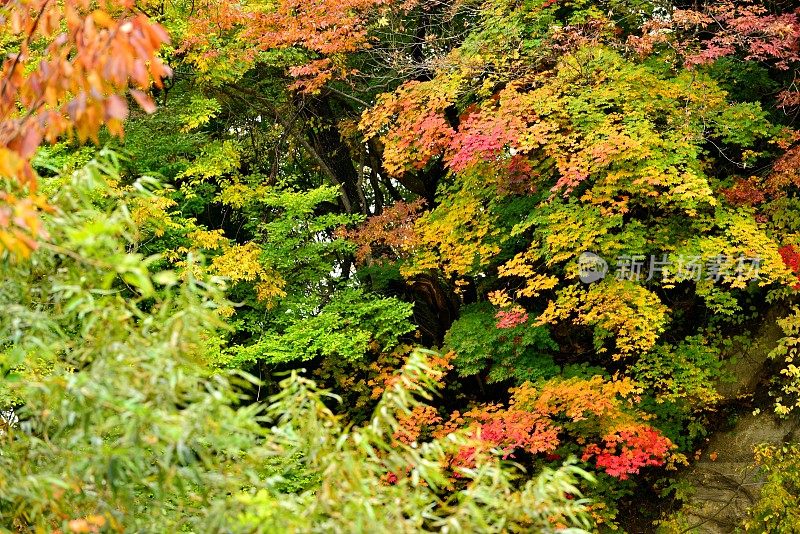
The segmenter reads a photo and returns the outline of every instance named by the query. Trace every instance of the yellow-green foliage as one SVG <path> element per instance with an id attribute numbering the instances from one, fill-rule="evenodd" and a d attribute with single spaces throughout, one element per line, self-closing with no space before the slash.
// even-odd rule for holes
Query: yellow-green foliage
<path id="1" fill-rule="evenodd" d="M 759 533 L 766 532 L 778 534 L 787 534 L 798 531 L 800 527 L 800 460 L 800 447 L 793 443 L 778 445 L 761 445 L 756 448 L 755 453 L 756 462 L 765 475 L 766 479 L 761 487 L 759 499 L 750 511 L 744 525 L 746 532 Z"/>

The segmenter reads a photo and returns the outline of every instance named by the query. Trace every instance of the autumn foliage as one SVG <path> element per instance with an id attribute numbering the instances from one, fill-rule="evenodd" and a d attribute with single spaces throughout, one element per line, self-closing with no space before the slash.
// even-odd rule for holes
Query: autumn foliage
<path id="1" fill-rule="evenodd" d="M 800 407 L 799 322 L 794 306 L 800 284 L 800 90 L 800 13 L 791 2 L 742 1 L 656 2 L 633 0 L 316 0 L 310 1 L 8 0 L 0 8 L 0 271 L 0 517 L 18 531 L 147 531 L 148 510 L 163 512 L 163 530 L 246 532 L 333 531 L 557 531 L 563 528 L 640 530 L 685 493 L 677 471 L 702 454 L 707 439 L 742 410 L 785 415 Z M 777 322 L 785 332 L 758 376 L 742 376 L 739 356 L 763 349 L 764 322 Z M 756 507 L 768 528 L 772 501 Z M 792 465 L 785 452 L 759 461 Z"/>
<path id="2" fill-rule="evenodd" d="M 167 34 L 143 15 L 135 13 L 132 2 L 104 2 L 96 9 L 90 1 L 13 0 L 1 7 L 3 40 L 17 45 L 4 61 L 0 73 L 0 174 L 13 182 L 18 191 L 26 191 L 24 199 L 6 192 L 0 202 L 0 241 L 2 248 L 27 257 L 42 232 L 34 211 L 46 206 L 44 199 L 36 196 L 36 175 L 29 162 L 43 141 L 53 143 L 66 136 L 80 141 L 97 140 L 100 127 L 105 125 L 112 134 L 122 135 L 122 124 L 128 113 L 128 103 L 122 95 L 132 86 L 130 96 L 145 109 L 152 112 L 155 106 L 144 91 L 154 82 L 158 87 L 171 70 L 156 56 L 168 39 Z"/>
<path id="3" fill-rule="evenodd" d="M 583 444 L 581 456 L 584 461 L 594 459 L 596 465 L 612 476 L 624 480 L 644 467 L 665 465 L 675 447 L 672 442 L 656 429 L 637 420 L 643 416 L 634 407 L 637 397 L 633 384 L 627 380 L 604 381 L 599 375 L 589 379 L 553 380 L 536 387 L 526 384 L 512 390 L 512 398 L 507 408 L 492 404 L 472 409 L 464 414 L 456 413 L 451 418 L 470 426 L 476 445 L 461 450 L 453 459 L 453 466 L 465 466 L 470 464 L 479 447 L 497 448 L 506 456 L 512 456 L 517 451 L 550 456 L 564 446 L 563 439 L 569 435 Z"/>

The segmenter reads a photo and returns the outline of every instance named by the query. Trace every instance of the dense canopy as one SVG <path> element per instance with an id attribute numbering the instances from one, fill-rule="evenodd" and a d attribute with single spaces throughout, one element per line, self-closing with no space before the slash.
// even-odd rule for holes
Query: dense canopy
<path id="1" fill-rule="evenodd" d="M 800 133 L 795 124 L 800 108 L 800 9 L 787 0 L 673 2 L 658 0 L 8 0 L 0 8 L 0 302 L 0 530 L 16 532 L 704 532 L 706 522 L 690 511 L 690 474 L 700 461 L 717 461 L 714 436 L 736 431 L 737 419 L 753 412 L 758 421 L 792 421 L 800 404 L 800 307 Z M 761 476 L 736 526 L 751 532 L 800 532 L 800 450 L 791 433 L 747 451 Z"/>

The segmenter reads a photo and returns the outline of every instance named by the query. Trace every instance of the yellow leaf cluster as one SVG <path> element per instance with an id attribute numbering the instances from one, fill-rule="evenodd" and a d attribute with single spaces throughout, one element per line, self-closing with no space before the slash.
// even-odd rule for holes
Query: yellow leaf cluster
<path id="1" fill-rule="evenodd" d="M 244 281 L 249 282 L 256 282 L 257 297 L 260 301 L 269 303 L 285 295 L 284 288 L 285 282 L 277 272 L 264 266 L 260 259 L 261 249 L 257 244 L 250 242 L 246 244 L 230 246 L 220 255 L 213 258 L 211 265 L 211 271 L 234 282 Z"/>
<path id="2" fill-rule="evenodd" d="M 529 297 L 527 298 L 538 297 L 542 292 L 554 289 L 559 283 L 559 278 L 555 276 L 536 272 L 531 262 L 532 256 L 535 257 L 530 250 L 524 253 L 520 253 L 511 260 L 499 268 L 498 274 L 501 278 L 516 277 L 520 277 L 525 279 L 525 286 L 515 292 L 516 298 Z"/>
<path id="3" fill-rule="evenodd" d="M 188 234 L 187 236 L 198 248 L 208 250 L 220 250 L 225 248 L 228 244 L 228 240 L 223 234 L 223 230 L 221 229 L 210 230 L 202 229 L 198 229 Z"/>
<path id="4" fill-rule="evenodd" d="M 616 344 L 614 359 L 648 351 L 654 346 L 659 336 L 663 331 L 667 322 L 668 309 L 655 294 L 643 287 L 631 282 L 608 279 L 601 283 L 594 284 L 587 289 L 577 285 L 568 286 L 558 292 L 558 297 L 550 302 L 545 310 L 537 320 L 538 324 L 551 324 L 564 320 L 570 320 L 575 324 L 590 326 L 594 328 L 598 352 L 607 352 L 607 348 L 600 345 L 607 338 L 612 336 Z"/>
<path id="5" fill-rule="evenodd" d="M 157 237 L 163 236 L 167 228 L 180 228 L 180 225 L 174 222 L 168 211 L 172 207 L 176 206 L 176 202 L 170 198 L 158 195 L 143 197 L 137 197 L 131 201 L 131 216 L 140 234 L 143 229 L 148 229 Z"/>
<path id="6" fill-rule="evenodd" d="M 433 269 L 440 269 L 449 276 L 464 275 L 473 272 L 475 268 L 485 267 L 500 251 L 499 240 L 502 234 L 484 201 L 472 191 L 462 190 L 447 199 L 447 206 L 427 213 L 416 221 L 415 228 L 419 241 L 413 264 L 403 268 L 402 273 L 406 277 Z"/>

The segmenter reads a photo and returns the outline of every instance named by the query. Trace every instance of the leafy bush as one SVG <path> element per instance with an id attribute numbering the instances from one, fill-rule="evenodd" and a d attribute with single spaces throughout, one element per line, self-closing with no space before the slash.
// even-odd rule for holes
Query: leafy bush
<path id="1" fill-rule="evenodd" d="M 445 338 L 445 349 L 455 351 L 454 365 L 459 375 L 464 376 L 478 375 L 485 373 L 489 382 L 498 382 L 513 378 L 518 383 L 554 377 L 559 372 L 559 368 L 554 362 L 550 354 L 558 348 L 550 336 L 547 328 L 542 326 L 533 326 L 527 320 L 510 328 L 497 328 L 496 310 L 488 302 L 464 307 L 460 318 L 455 321 Z"/>
<path id="2" fill-rule="evenodd" d="M 207 336 L 221 326 L 217 311 L 226 305 L 219 280 L 187 278 L 180 282 L 171 272 L 148 273 L 149 261 L 130 251 L 133 225 L 125 205 L 104 195 L 103 164 L 89 164 L 58 192 L 56 212 L 44 219 L 52 239 L 26 263 L 1 262 L 0 271 L 7 282 L 0 292 L 0 371 L 4 414 L 11 408 L 15 417 L 4 417 L 0 435 L 0 520 L 14 530 L 111 531 L 161 532 L 184 529 L 197 532 L 263 532 L 288 531 L 411 532 L 433 530 L 502 532 L 509 528 L 553 531 L 567 525 L 589 528 L 585 504 L 575 483 L 588 475 L 572 464 L 520 481 L 520 470 L 487 453 L 470 469 L 461 469 L 458 488 L 441 497 L 453 481 L 447 457 L 468 442 L 458 434 L 417 447 L 389 445 L 390 437 L 400 426 L 394 414 L 409 414 L 430 389 L 425 355 L 416 352 L 383 398 L 369 423 L 361 429 L 348 426 L 325 405 L 335 398 L 295 372 L 281 383 L 280 392 L 263 405 L 236 393 L 257 380 L 238 371 L 211 371 L 205 352 Z M 390 344 L 404 324 L 408 309 L 381 301 L 354 318 L 371 327 L 374 338 Z M 385 316 L 384 308 L 402 311 Z M 105 198 L 97 205 L 88 198 Z"/>
<path id="3" fill-rule="evenodd" d="M 745 526 L 747 532 L 786 534 L 796 532 L 800 529 L 800 447 L 796 444 L 771 445 L 765 444 L 756 448 L 755 454 L 756 462 L 763 471 L 766 478 L 760 492 L 760 498 L 750 511 Z"/>

